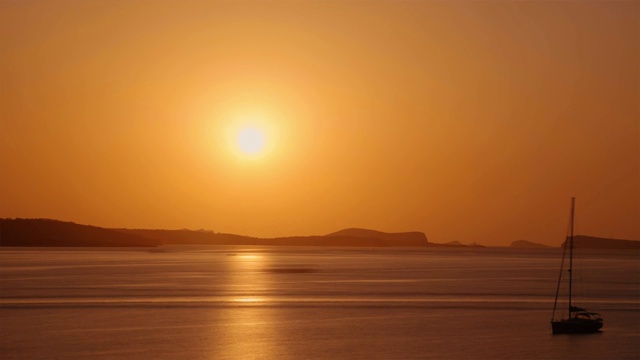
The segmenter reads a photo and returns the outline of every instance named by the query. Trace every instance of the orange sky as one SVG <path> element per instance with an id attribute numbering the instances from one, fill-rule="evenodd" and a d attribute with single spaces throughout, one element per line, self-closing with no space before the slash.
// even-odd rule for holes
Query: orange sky
<path id="1" fill-rule="evenodd" d="M 502 246 L 519 239 L 558 245 L 565 235 L 571 195 L 577 197 L 577 232 L 597 236 L 640 239 L 640 28 L 640 5 L 637 1 L 483 2 L 342 2 L 76 1 L 1 1 L 0 16 L 0 217 L 51 218 L 107 227 L 205 229 L 256 236 L 320 235 L 348 227 L 363 227 L 386 231 L 424 231 L 432 242 L 460 241 Z M 228 133 L 244 119 L 255 119 L 268 129 L 269 151 L 257 159 L 237 155 Z"/>

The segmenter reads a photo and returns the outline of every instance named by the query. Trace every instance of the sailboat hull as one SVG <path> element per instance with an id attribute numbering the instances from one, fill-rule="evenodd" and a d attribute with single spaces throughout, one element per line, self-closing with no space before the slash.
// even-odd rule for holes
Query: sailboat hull
<path id="1" fill-rule="evenodd" d="M 597 332 L 602 328 L 603 324 L 602 319 L 580 319 L 572 318 L 574 319 L 569 319 L 551 322 L 552 326 L 552 330 L 553 334 L 565 334 L 588 333 L 593 333 Z"/>

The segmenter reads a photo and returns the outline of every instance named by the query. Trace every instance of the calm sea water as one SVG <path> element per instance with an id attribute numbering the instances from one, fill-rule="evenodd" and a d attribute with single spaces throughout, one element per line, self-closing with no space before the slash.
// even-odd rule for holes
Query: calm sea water
<path id="1" fill-rule="evenodd" d="M 549 325 L 560 261 L 560 250 L 466 249 L 360 249 L 222 246 L 218 247 L 167 247 L 156 249 L 0 249 L 0 359 L 444 359 L 640 359 L 640 258 L 638 252 L 593 251 L 576 260 L 577 304 L 602 313 L 605 323 L 602 333 L 586 335 L 552 335 Z"/>

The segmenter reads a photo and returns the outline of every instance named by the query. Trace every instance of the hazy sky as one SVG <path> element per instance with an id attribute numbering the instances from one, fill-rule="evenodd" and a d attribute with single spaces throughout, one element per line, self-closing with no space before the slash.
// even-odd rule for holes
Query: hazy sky
<path id="1" fill-rule="evenodd" d="M 597 236 L 640 239 L 640 3 L 636 1 L 330 1 L 253 2 L 169 1 L 4 1 L 0 6 L 0 217 L 51 218 L 106 227 L 207 229 L 256 236 L 321 235 L 347 227 L 363 227 L 386 231 L 423 231 L 432 242 L 460 241 L 502 246 L 519 239 L 558 245 L 565 236 L 571 196 L 577 196 L 577 232 Z M 260 129 L 266 147 L 256 156 L 242 155 L 234 138 L 247 123 Z"/>

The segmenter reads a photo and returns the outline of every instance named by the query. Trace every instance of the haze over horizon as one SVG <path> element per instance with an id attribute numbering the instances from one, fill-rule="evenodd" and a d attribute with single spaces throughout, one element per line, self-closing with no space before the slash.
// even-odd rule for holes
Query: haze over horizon
<path id="1" fill-rule="evenodd" d="M 354 227 L 390 232 L 421 231 L 432 241 L 505 245 L 520 239 L 553 245 L 564 241 L 571 197 L 577 197 L 576 232 L 583 235 L 640 240 L 640 4 L 636 1 L 544 2 L 204 2 L 151 1 L 99 2 L 0 1 L 0 203 L 0 218 L 49 218 L 111 228 L 203 229 L 260 237 L 319 235 Z"/>

